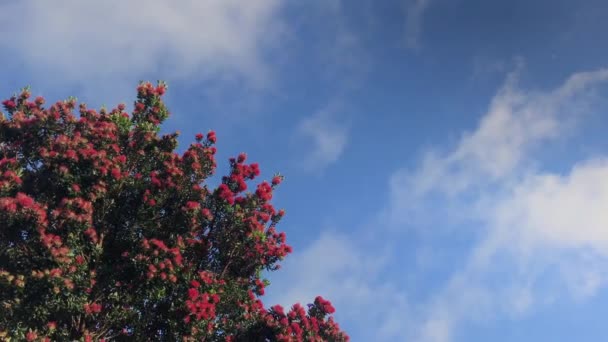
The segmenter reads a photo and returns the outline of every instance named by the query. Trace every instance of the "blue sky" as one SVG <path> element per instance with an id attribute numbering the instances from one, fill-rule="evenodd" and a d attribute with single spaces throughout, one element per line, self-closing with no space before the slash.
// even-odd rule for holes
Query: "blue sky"
<path id="1" fill-rule="evenodd" d="M 264 303 L 309 303 L 318 293 L 335 302 L 337 319 L 355 341 L 600 341 L 607 335 L 608 291 L 608 143 L 605 138 L 608 127 L 608 45 L 603 44 L 608 27 L 608 3 L 600 0 L 566 1 L 401 0 L 219 1 L 68 1 L 0 0 L 0 29 L 1 92 L 7 97 L 25 85 L 52 101 L 74 96 L 93 106 L 133 102 L 137 81 L 164 79 L 170 84 L 166 100 L 172 112 L 164 130 L 180 130 L 184 146 L 198 131 L 217 130 L 220 161 L 245 150 L 251 160 L 260 162 L 265 178 L 279 170 L 287 179 L 275 197 L 275 204 L 288 210 L 282 226 L 295 250 L 279 272 L 269 275 L 272 284 Z"/>

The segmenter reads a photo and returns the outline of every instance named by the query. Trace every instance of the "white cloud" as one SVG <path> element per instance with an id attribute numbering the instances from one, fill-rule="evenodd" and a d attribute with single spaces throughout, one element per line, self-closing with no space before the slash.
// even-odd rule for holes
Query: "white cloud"
<path id="1" fill-rule="evenodd" d="M 413 203 L 430 194 L 437 194 L 453 197 L 468 191 L 477 191 L 493 185 L 509 183 L 517 176 L 532 166 L 529 157 L 540 145 L 568 134 L 568 130 L 591 103 L 592 93 L 587 90 L 608 79 L 608 68 L 594 72 L 584 72 L 573 75 L 563 84 L 552 91 L 544 92 L 525 91 L 517 87 L 518 71 L 510 74 L 507 81 L 490 103 L 488 111 L 483 117 L 475 131 L 464 134 L 455 148 L 446 153 L 433 150 L 427 152 L 421 162 L 421 166 L 415 170 L 403 169 L 393 174 L 391 185 L 392 219 L 398 221 L 405 211 L 411 211 Z"/>
<path id="2" fill-rule="evenodd" d="M 440 318 L 432 318 L 434 319 L 427 320 L 421 328 L 421 335 L 416 338 L 417 341 L 424 342 L 445 342 L 450 341 L 450 323 L 448 320 Z"/>
<path id="3" fill-rule="evenodd" d="M 299 124 L 297 130 L 298 135 L 305 139 L 300 140 L 308 151 L 305 155 L 303 162 L 303 166 L 310 171 L 318 171 L 323 169 L 337 161 L 342 154 L 348 142 L 349 126 L 348 122 L 340 121 L 335 114 L 336 110 L 335 106 L 329 106 L 315 114 L 302 120 Z"/>
<path id="4" fill-rule="evenodd" d="M 515 72 L 493 99 L 475 131 L 464 134 L 455 147 L 443 153 L 437 150 L 430 151 L 423 157 L 420 167 L 413 170 L 404 169 L 395 173 L 391 180 L 391 204 L 388 214 L 392 224 L 403 224 L 403 217 L 411 213 L 412 203 L 430 203 L 416 208 L 420 214 L 430 216 L 448 226 L 466 222 L 481 229 L 467 232 L 476 238 L 461 270 L 455 270 L 446 286 L 435 295 L 422 314 L 417 335 L 419 340 L 450 341 L 451 330 L 463 321 L 482 321 L 498 315 L 521 316 L 551 303 L 566 298 L 583 300 L 592 296 L 608 282 L 608 157 L 579 161 L 566 175 L 544 171 L 534 157 L 549 143 L 569 137 L 587 112 L 594 109 L 595 95 L 599 85 L 608 81 L 608 68 L 596 71 L 574 74 L 561 85 L 550 91 L 527 91 L 519 88 Z M 466 221 L 452 221 L 455 217 Z"/>
<path id="5" fill-rule="evenodd" d="M 592 160 L 577 165 L 565 176 L 539 172 L 528 176 L 506 194 L 498 195 L 486 195 L 485 199 L 492 202 L 481 226 L 484 230 L 479 241 L 472 249 L 464 268 L 454 272 L 450 282 L 435 296 L 423 317 L 419 334 L 425 337 L 434 331 L 437 320 L 442 323 L 442 336 L 448 336 L 451 330 L 464 321 L 477 321 L 491 319 L 499 314 L 517 318 L 525 316 L 558 300 L 584 300 L 590 298 L 608 283 L 608 255 L 606 251 L 608 232 L 608 160 Z M 449 338 L 429 338 L 428 341 L 449 341 Z"/>
<path id="6" fill-rule="evenodd" d="M 423 17 L 425 12 L 429 6 L 432 0 L 407 0 L 406 3 L 405 12 L 406 16 L 405 31 L 406 47 L 413 49 L 419 49 L 419 37 L 421 32 L 423 21 Z"/>
<path id="7" fill-rule="evenodd" d="M 201 77 L 235 75 L 256 83 L 263 83 L 268 75 L 267 66 L 262 60 L 263 47 L 268 46 L 281 30 L 282 25 L 276 17 L 281 7 L 281 0 L 240 1 L 236 0 L 191 0 L 174 2 L 162 0 L 100 1 L 62 0 L 55 1 L 25 0 L 0 3 L 0 19 L 4 27 L 0 34 L 0 43 L 18 59 L 35 71 L 42 71 L 59 76 L 61 81 L 83 82 L 104 80 L 111 81 L 129 75 L 129 79 L 151 72 L 163 71 L 163 75 L 174 77 Z"/>
<path id="8" fill-rule="evenodd" d="M 534 174 L 523 180 L 508 197 L 498 203 L 494 213 L 491 213 L 491 225 L 502 230 L 518 230 L 521 238 L 531 243 L 560 248 L 589 248 L 608 257 L 608 159 L 600 159 L 586 161 L 576 165 L 568 175 L 562 176 L 548 173 Z"/>

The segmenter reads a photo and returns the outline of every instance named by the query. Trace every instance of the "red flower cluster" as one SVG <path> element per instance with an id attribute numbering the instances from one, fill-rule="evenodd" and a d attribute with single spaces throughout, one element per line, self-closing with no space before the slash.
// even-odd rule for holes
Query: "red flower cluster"
<path id="1" fill-rule="evenodd" d="M 157 277 L 162 281 L 167 281 L 171 283 L 176 283 L 178 280 L 178 273 L 183 266 L 183 256 L 179 246 L 170 249 L 163 241 L 156 239 L 145 239 L 141 242 L 144 250 L 143 253 L 138 254 L 134 257 L 138 261 L 145 263 L 147 270 L 146 279 L 151 280 Z M 128 253 L 124 256 L 129 257 Z"/>
<path id="2" fill-rule="evenodd" d="M 84 312 L 89 315 L 99 313 L 101 312 L 102 308 L 101 304 L 97 303 L 85 303 L 83 306 Z"/>
<path id="3" fill-rule="evenodd" d="M 228 185 L 224 184 L 220 184 L 218 188 L 218 197 L 227 202 L 231 205 L 235 202 L 234 194 L 231 190 Z"/>
<path id="4" fill-rule="evenodd" d="M 264 183 L 259 184 L 256 191 L 256 195 L 264 202 L 269 201 L 272 197 L 272 187 L 266 182 L 262 182 Z"/>
<path id="5" fill-rule="evenodd" d="M 294 341 L 349 341 L 349 337 L 341 331 L 337 323 L 334 322 L 332 318 L 325 319 L 328 313 L 323 308 L 319 307 L 319 303 L 332 308 L 330 302 L 317 297 L 314 304 L 310 306 L 308 312 L 299 304 L 295 304 L 287 314 L 285 314 L 283 307 L 279 305 L 272 306 L 268 311 L 261 309 L 258 313 L 260 318 L 268 328 L 272 329 L 275 337 L 277 341 L 289 342 Z"/>
<path id="6" fill-rule="evenodd" d="M 193 287 L 188 289 L 188 298 L 185 303 L 186 307 L 188 311 L 188 315 L 183 319 L 186 323 L 190 322 L 191 317 L 193 317 L 197 320 L 209 320 L 215 318 L 216 314 L 215 309 L 215 305 L 221 301 L 219 295 L 215 294 L 210 295 L 206 293 L 199 293 L 198 288 Z"/>
<path id="7" fill-rule="evenodd" d="M 324 299 L 320 296 L 317 296 L 315 299 L 314 305 L 322 311 L 323 313 L 332 314 L 336 311 L 335 310 L 330 301 Z"/>
<path id="8" fill-rule="evenodd" d="M 207 135 L 207 139 L 212 143 L 216 143 L 216 133 L 213 131 L 209 131 Z"/>
<path id="9" fill-rule="evenodd" d="M 275 186 L 279 185 L 282 182 L 283 178 L 283 177 L 278 175 L 274 177 L 273 177 L 272 181 L 272 185 Z"/>
<path id="10" fill-rule="evenodd" d="M 36 332 L 30 331 L 26 334 L 26 340 L 29 341 L 35 341 L 38 337 Z"/>

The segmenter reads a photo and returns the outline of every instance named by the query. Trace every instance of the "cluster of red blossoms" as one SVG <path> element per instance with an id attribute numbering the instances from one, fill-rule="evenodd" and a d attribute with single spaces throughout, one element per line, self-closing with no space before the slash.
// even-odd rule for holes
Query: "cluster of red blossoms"
<path id="1" fill-rule="evenodd" d="M 161 98 L 167 87 L 160 81 L 156 86 L 143 82 L 137 89 L 137 99 L 130 114 L 122 104 L 111 110 L 92 110 L 72 99 L 44 107 L 45 101 L 40 96 L 32 100 L 28 89 L 3 102 L 5 112 L 0 114 L 0 302 L 0 339 L 36 341 L 66 340 L 95 341 L 118 340 L 244 341 L 255 340 L 302 341 L 348 341 L 331 316 L 334 306 L 319 296 L 307 311 L 297 303 L 287 314 L 279 305 L 266 310 L 260 299 L 268 283 L 260 274 L 278 269 L 280 261 L 291 252 L 284 233 L 275 229 L 285 212 L 271 205 L 273 192 L 283 179 L 280 175 L 259 183 L 248 193 L 249 183 L 261 175 L 258 163 L 248 163 L 244 153 L 230 159 L 230 172 L 214 190 L 204 183 L 216 170 L 216 133 L 197 134 L 194 141 L 180 153 L 176 153 L 178 133 L 159 135 L 160 125 L 170 115 Z"/>
<path id="2" fill-rule="evenodd" d="M 280 332 L 276 336 L 277 340 L 283 342 L 292 341 L 296 336 L 296 340 L 305 340 L 307 332 L 313 332 L 321 337 L 319 340 L 327 340 L 331 341 L 344 339 L 344 335 L 331 317 L 327 320 L 323 319 L 327 314 L 331 314 L 335 311 L 329 302 L 318 296 L 315 300 L 314 304 L 310 305 L 307 313 L 301 305 L 295 304 L 290 311 L 286 314 L 281 306 L 277 305 L 273 306 L 270 311 L 266 316 L 267 324 L 278 328 Z"/>

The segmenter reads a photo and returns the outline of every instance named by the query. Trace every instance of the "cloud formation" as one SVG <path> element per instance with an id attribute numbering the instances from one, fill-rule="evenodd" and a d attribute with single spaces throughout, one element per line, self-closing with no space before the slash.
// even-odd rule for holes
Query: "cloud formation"
<path id="1" fill-rule="evenodd" d="M 418 49 L 420 46 L 419 40 L 422 28 L 424 14 L 431 2 L 431 0 L 407 0 L 405 7 L 406 20 L 405 25 L 405 36 L 406 46 L 411 49 Z"/>
<path id="2" fill-rule="evenodd" d="M 533 91 L 520 89 L 517 84 L 519 70 L 511 73 L 506 82 L 491 101 L 487 112 L 482 118 L 475 131 L 464 133 L 457 146 L 445 153 L 437 150 L 429 150 L 423 157 L 419 167 L 413 170 L 403 169 L 394 173 L 391 180 L 392 215 L 397 222 L 404 211 L 409 211 L 412 207 L 412 203 L 417 203 L 426 196 L 437 195 L 453 198 L 468 191 L 480 191 L 492 186 L 505 185 L 532 166 L 530 157 L 542 145 L 568 135 L 568 130 L 576 125 L 576 120 L 588 110 L 594 98 L 593 88 L 608 79 L 608 68 L 593 72 L 585 72 L 574 74 L 560 86 L 548 92 Z"/>
<path id="3" fill-rule="evenodd" d="M 563 176 L 549 173 L 533 174 L 527 177 L 506 197 L 497 204 L 492 215 L 492 225 L 502 229 L 521 229 L 521 238 L 530 243 L 544 244 L 549 247 L 570 248 L 588 248 L 597 253 L 608 257 L 608 159 L 602 158 L 581 162 L 573 167 L 569 174 Z"/>
<path id="4" fill-rule="evenodd" d="M 336 114 L 337 109 L 336 106 L 329 106 L 311 116 L 305 118 L 298 124 L 297 131 L 298 135 L 303 138 L 301 141 L 306 151 L 303 162 L 303 166 L 309 171 L 318 171 L 322 170 L 339 159 L 347 145 L 349 132 L 349 123 L 344 121 L 340 121 Z"/>
<path id="5" fill-rule="evenodd" d="M 608 229 L 608 156 L 578 161 L 564 174 L 545 171 L 534 156 L 550 143 L 568 138 L 584 117 L 594 110 L 595 94 L 608 79 L 608 68 L 595 71 L 576 73 L 555 89 L 544 91 L 523 90 L 517 83 L 517 72 L 511 74 L 505 84 L 492 100 L 486 113 L 475 130 L 464 134 L 457 144 L 446 152 L 435 150 L 426 152 L 418 168 L 398 170 L 391 179 L 391 206 L 388 216 L 392 225 L 404 225 L 407 221 L 403 217 L 415 212 L 432 216 L 447 226 L 464 223 L 480 229 L 473 231 L 452 231 L 451 234 L 471 234 L 476 237 L 463 268 L 454 272 L 442 290 L 435 294 L 423 314 L 414 340 L 439 342 L 451 340 L 452 331 L 460 322 L 484 320 L 496 315 L 521 316 L 549 304 L 558 297 L 581 299 L 590 297 L 608 281 Z M 450 209 L 457 208 L 458 215 L 454 216 Z M 424 203 L 415 209 L 413 203 Z"/>
<path id="6" fill-rule="evenodd" d="M 190 0 L 173 3 L 162 0 L 138 1 L 84 1 L 66 0 L 52 1 L 26 0 L 0 3 L 0 18 L 4 28 L 0 33 L 0 44 L 8 50 L 13 57 L 35 71 L 42 71 L 59 76 L 61 81 L 112 80 L 125 75 L 138 77 L 148 72 L 162 71 L 174 77 L 224 77 L 228 75 L 242 77 L 252 82 L 263 83 L 268 75 L 267 66 L 262 60 L 263 51 L 280 32 L 282 25 L 276 17 L 281 8 L 281 2 L 277 0 L 265 0 L 246 2 L 235 0 Z"/>

